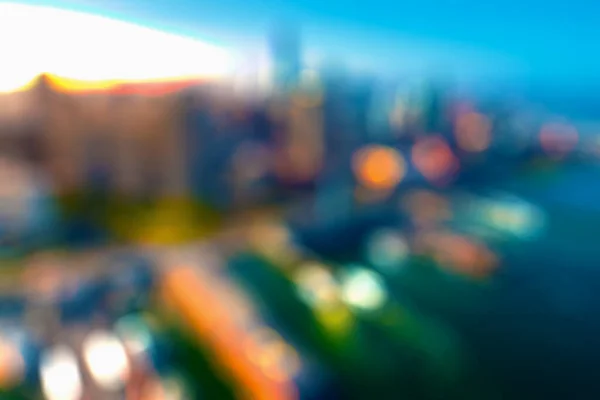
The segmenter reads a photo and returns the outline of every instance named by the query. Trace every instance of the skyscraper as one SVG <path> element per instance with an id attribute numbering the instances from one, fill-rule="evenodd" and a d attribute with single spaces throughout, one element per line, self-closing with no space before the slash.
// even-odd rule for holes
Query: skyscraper
<path id="1" fill-rule="evenodd" d="M 295 87 L 298 82 L 301 69 L 302 60 L 300 39 L 298 30 L 294 24 L 282 22 L 274 27 L 270 36 L 270 48 L 273 65 L 273 81 L 276 90 L 281 90 L 285 91 Z"/>
<path id="2" fill-rule="evenodd" d="M 351 125 L 353 127 L 355 138 L 359 143 L 368 140 L 369 120 L 370 107 L 374 99 L 374 82 L 369 79 L 362 79 L 357 81 L 352 86 L 349 106 L 352 111 L 351 116 L 352 116 Z"/>

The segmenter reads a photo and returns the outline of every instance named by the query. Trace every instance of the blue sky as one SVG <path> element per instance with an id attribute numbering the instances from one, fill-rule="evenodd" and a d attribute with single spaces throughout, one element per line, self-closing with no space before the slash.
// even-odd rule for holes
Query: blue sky
<path id="1" fill-rule="evenodd" d="M 594 50 L 600 34 L 600 4 L 592 0 L 557 1 L 553 0 L 453 0 L 416 0 L 411 2 L 388 0 L 325 1 L 321 0 L 91 0 L 51 0 L 47 1 L 23 1 L 27 3 L 52 5 L 104 14 L 193 36 L 245 50 L 262 45 L 269 22 L 281 16 L 299 21 L 303 28 L 306 49 L 310 52 L 343 59 L 352 66 L 385 74 L 407 71 L 435 69 L 482 79 L 492 76 L 522 77 L 543 81 L 573 82 L 586 79 L 600 80 L 600 53 Z"/>

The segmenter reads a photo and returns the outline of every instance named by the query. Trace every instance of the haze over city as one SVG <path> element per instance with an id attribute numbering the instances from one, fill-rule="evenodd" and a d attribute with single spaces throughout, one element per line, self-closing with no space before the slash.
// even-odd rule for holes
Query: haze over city
<path id="1" fill-rule="evenodd" d="M 349 66 L 388 75 L 442 70 L 459 79 L 477 82 L 489 78 L 573 83 L 585 78 L 597 81 L 600 59 L 591 49 L 600 29 L 594 20 L 598 6 L 582 0 L 568 2 L 552 1 L 495 1 L 483 3 L 472 0 L 464 0 L 447 4 L 435 1 L 400 3 L 384 0 L 355 2 L 351 5 L 341 1 L 319 2 L 315 0 L 300 2 L 279 2 L 274 0 L 258 2 L 235 0 L 214 2 L 183 0 L 172 2 L 148 2 L 133 0 L 104 2 L 68 0 L 26 1 L 20 3 L 58 7 L 113 17 L 170 32 L 179 33 L 243 52 L 252 52 L 262 46 L 269 24 L 284 17 L 301 24 L 306 51 L 315 58 L 342 57 Z"/>

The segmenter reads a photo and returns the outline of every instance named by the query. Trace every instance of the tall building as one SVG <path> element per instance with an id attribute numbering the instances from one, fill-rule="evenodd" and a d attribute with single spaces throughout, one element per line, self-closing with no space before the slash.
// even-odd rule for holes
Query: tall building
<path id="1" fill-rule="evenodd" d="M 441 134 L 444 136 L 448 136 L 447 128 L 449 128 L 448 113 L 447 106 L 448 108 L 447 97 L 449 88 L 441 82 L 437 82 L 433 81 L 426 85 L 424 89 L 424 95 L 422 107 L 423 113 L 423 123 L 426 133 L 433 134 Z"/>
<path id="2" fill-rule="evenodd" d="M 320 93 L 305 93 L 299 92 L 292 95 L 288 114 L 286 135 L 281 142 L 284 160 L 290 180 L 294 183 L 311 183 L 319 174 L 324 162 L 324 146 L 322 98 Z"/>
<path id="3" fill-rule="evenodd" d="M 270 38 L 270 48 L 273 65 L 272 71 L 273 75 L 273 82 L 276 90 L 281 91 L 289 90 L 295 87 L 298 82 L 302 66 L 301 42 L 298 30 L 293 24 L 287 24 L 281 23 L 272 30 Z"/>
<path id="4" fill-rule="evenodd" d="M 374 82 L 369 79 L 361 79 L 363 80 L 358 80 L 351 86 L 351 94 L 348 99 L 350 104 L 348 104 L 351 119 L 350 122 L 353 132 L 354 139 L 359 143 L 367 141 L 369 134 L 369 120 L 372 102 L 374 101 Z"/>
<path id="5" fill-rule="evenodd" d="M 366 105 L 369 101 L 370 94 L 367 87 L 362 87 L 360 83 L 355 81 L 350 72 L 336 61 L 325 63 L 323 70 L 323 124 L 325 148 L 326 170 L 343 174 L 354 150 L 366 134 L 363 128 L 366 128 Z"/>

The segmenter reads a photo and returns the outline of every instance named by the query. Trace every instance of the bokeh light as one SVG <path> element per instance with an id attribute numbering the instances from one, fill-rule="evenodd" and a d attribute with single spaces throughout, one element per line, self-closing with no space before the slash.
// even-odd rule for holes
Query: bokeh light
<path id="1" fill-rule="evenodd" d="M 73 350 L 63 344 L 50 349 L 43 355 L 40 372 L 43 392 L 46 400 L 80 400 L 83 394 L 83 385 L 81 373 L 76 355 Z"/>
<path id="2" fill-rule="evenodd" d="M 383 306 L 387 300 L 388 295 L 382 278 L 376 273 L 367 269 L 358 267 L 352 267 L 340 277 L 342 291 L 342 296 L 345 302 L 355 309 L 367 311 L 375 310 Z"/>
<path id="3" fill-rule="evenodd" d="M 404 236 L 397 230 L 384 228 L 375 231 L 369 235 L 366 245 L 366 257 L 369 262 L 379 270 L 384 273 L 395 273 L 399 271 L 407 260 L 410 253 L 410 248 Z"/>
<path id="4" fill-rule="evenodd" d="M 109 332 L 96 331 L 89 334 L 83 344 L 84 358 L 92 376 L 100 387 L 114 392 L 122 389 L 127 381 L 130 370 L 129 361 L 124 346 L 118 338 Z"/>
<path id="5" fill-rule="evenodd" d="M 453 179 L 459 168 L 459 162 L 445 140 L 437 135 L 433 137 L 419 139 L 412 148 L 411 155 L 412 162 L 426 179 L 437 185 L 445 185 Z"/>
<path id="6" fill-rule="evenodd" d="M 299 357 L 296 351 L 289 345 L 273 330 L 266 328 L 262 328 L 253 333 L 248 339 L 247 350 L 249 358 L 262 368 L 267 374 L 271 378 L 277 381 L 285 381 L 289 379 L 293 379 L 298 373 L 301 367 Z"/>
<path id="7" fill-rule="evenodd" d="M 435 261 L 445 268 L 458 274 L 477 279 L 489 277 L 492 272 L 497 268 L 499 262 L 495 254 L 483 244 L 473 239 L 466 236 L 442 231 L 426 232 L 418 238 L 419 243 L 419 247 L 427 253 L 431 254 Z"/>
<path id="8" fill-rule="evenodd" d="M 383 190 L 390 189 L 398 185 L 402 180 L 406 173 L 406 164 L 404 158 L 396 149 L 380 146 L 373 146 L 361 149 L 353 157 L 352 164 L 355 174 L 360 183 L 368 188 L 376 190 Z"/>
<path id="9" fill-rule="evenodd" d="M 437 225 L 449 220 L 452 216 L 452 212 L 450 202 L 443 195 L 427 190 L 422 189 L 411 191 L 405 194 L 401 199 L 400 205 L 402 210 L 410 217 L 417 226 L 422 227 L 429 227 Z"/>
<path id="10" fill-rule="evenodd" d="M 481 152 L 488 149 L 492 140 L 491 129 L 491 125 L 486 116 L 475 112 L 467 112 L 458 115 L 455 127 L 455 134 L 458 145 L 463 150 L 469 152 Z"/>
<path id="11" fill-rule="evenodd" d="M 315 307 L 322 308 L 332 307 L 337 304 L 339 297 L 339 291 L 338 286 L 333 275 L 325 266 L 316 263 L 312 263 L 303 266 L 296 274 L 295 279 L 298 289 L 300 297 L 309 304 Z"/>
<path id="12" fill-rule="evenodd" d="M 595 183 L 600 145 L 592 98 L 579 94 L 560 100 L 559 84 L 548 88 L 555 100 L 543 101 L 513 88 L 504 78 L 496 95 L 491 75 L 482 79 L 470 67 L 455 81 L 452 67 L 436 76 L 418 49 L 407 44 L 401 70 L 393 59 L 380 60 L 394 76 L 372 74 L 365 65 L 389 41 L 359 34 L 379 49 L 359 53 L 365 64 L 328 59 L 313 45 L 328 45 L 312 21 L 305 48 L 299 32 L 286 22 L 263 44 L 244 34 L 241 58 L 222 46 L 109 18 L 48 7 L 2 3 L 0 7 L 0 268 L 0 398 L 171 400 L 205 398 L 280 400 L 347 398 L 441 398 L 445 399 L 552 398 L 556 383 L 568 387 L 572 399 L 600 397 L 575 394 L 586 373 L 569 380 L 568 373 L 594 364 L 594 311 L 593 268 L 600 255 L 595 239 L 600 211 Z M 249 28 L 235 23 L 237 10 L 228 10 L 231 29 Z M 339 34 L 349 49 L 356 44 L 352 35 Z M 526 303 L 529 319 L 512 309 Z M 250 25 L 263 23 L 258 7 Z M 168 13 L 188 11 L 174 3 Z M 561 100 L 572 109 L 561 113 Z"/>
<path id="13" fill-rule="evenodd" d="M 0 389 L 7 389 L 15 386 L 22 381 L 25 368 L 25 362 L 18 347 L 11 341 L 3 337 L 0 332 Z"/>

